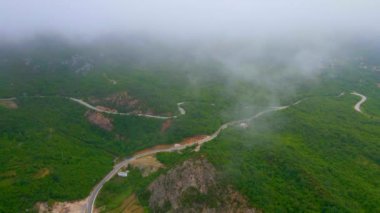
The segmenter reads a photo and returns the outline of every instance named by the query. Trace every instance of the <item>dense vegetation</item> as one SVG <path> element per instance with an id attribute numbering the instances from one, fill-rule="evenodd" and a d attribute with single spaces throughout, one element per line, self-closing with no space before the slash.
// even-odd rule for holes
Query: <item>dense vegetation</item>
<path id="1" fill-rule="evenodd" d="M 380 79 L 379 73 L 363 70 L 359 72 L 351 67 L 344 67 L 344 72 L 339 70 L 326 74 L 321 74 L 319 86 L 301 90 L 305 98 L 301 103 L 283 111 L 272 113 L 253 121 L 247 130 L 237 127 L 226 130 L 214 141 L 203 146 L 200 153 L 177 154 L 173 153 L 161 153 L 156 156 L 159 160 L 170 167 L 190 157 L 205 156 L 216 166 L 226 184 L 231 184 L 250 199 L 252 205 L 267 212 L 292 212 L 296 211 L 325 212 L 379 212 L 380 193 L 379 170 L 380 136 L 380 112 L 378 107 L 380 90 L 377 85 Z M 368 100 L 362 108 L 365 113 L 361 114 L 354 111 L 353 106 L 359 98 L 348 93 L 352 91 L 358 91 L 368 96 Z M 145 197 L 139 197 L 142 203 L 147 202 Z M 342 91 L 346 92 L 342 97 L 337 95 Z M 108 186 L 104 191 L 113 191 Z M 143 190 L 137 187 L 136 191 Z M 125 184 L 129 185 L 128 179 Z"/>
<path id="2" fill-rule="evenodd" d="M 355 212 L 366 211 L 374 212 L 378 211 L 379 195 L 379 181 L 376 177 L 380 175 L 378 155 L 380 151 L 379 136 L 379 121 L 371 120 L 359 114 L 355 113 L 351 107 L 355 100 L 352 96 L 339 99 L 331 97 L 309 99 L 297 106 L 286 111 L 276 113 L 258 120 L 247 130 L 232 129 L 226 132 L 213 143 L 205 145 L 203 151 L 207 153 L 210 160 L 224 172 L 228 181 L 232 183 L 249 198 L 255 206 L 270 212 L 277 211 L 300 211 L 305 210 L 318 212 L 323 211 Z M 323 103 L 323 107 L 319 106 Z"/>
<path id="3" fill-rule="evenodd" d="M 211 133 L 227 118 L 219 116 L 233 105 L 231 101 L 238 97 L 233 93 L 227 94 L 224 86 L 227 76 L 217 71 L 217 66 L 194 63 L 191 69 L 199 70 L 196 72 L 170 64 L 161 64 L 150 67 L 141 66 L 130 62 L 124 63 L 125 58 L 90 59 L 93 49 L 76 49 L 56 41 L 49 41 L 30 47 L 6 47 L 1 49 L 0 78 L 0 98 L 16 97 L 17 109 L 8 109 L 0 106 L 0 163 L 0 187 L 2 192 L 0 196 L 0 212 L 17 212 L 21 209 L 31 209 L 38 201 L 62 201 L 82 199 L 87 196 L 93 186 L 111 169 L 113 160 L 127 156 L 136 151 L 158 144 L 173 143 L 194 135 Z M 110 133 L 86 121 L 85 113 L 88 109 L 67 99 L 67 97 L 75 97 L 85 99 L 93 97 L 104 98 L 119 92 L 126 92 L 139 100 L 143 106 L 154 109 L 157 114 L 171 113 L 178 115 L 177 102 L 186 101 L 187 114 L 173 121 L 172 126 L 165 132 L 161 132 L 161 125 L 165 121 L 133 116 L 107 115 L 113 122 L 114 128 Z M 117 79 L 117 84 L 111 84 L 107 78 Z M 88 63 L 92 63 L 91 69 L 82 69 Z M 252 92 L 243 95 L 250 96 L 256 95 Z"/>
<path id="4" fill-rule="evenodd" d="M 112 153 L 96 147 L 110 147 L 114 146 L 99 134 L 89 133 L 96 130 L 81 118 L 83 109 L 76 105 L 60 99 L 47 101 L 40 99 L 23 99 L 18 102 L 19 108 L 15 110 L 0 108 L 1 117 L 0 122 L 1 133 L 0 140 L 0 187 L 2 192 L 0 196 L 0 212 L 18 212 L 22 209 L 30 208 L 35 202 L 42 201 L 75 199 L 86 196 L 93 186 L 112 166 Z"/>
<path id="5" fill-rule="evenodd" d="M 380 158 L 380 90 L 377 85 L 380 81 L 380 72 L 362 68 L 364 63 L 370 67 L 376 65 L 378 59 L 369 53 L 360 61 L 345 59 L 339 65 L 328 67 L 311 78 L 291 73 L 281 76 L 272 88 L 250 78 L 242 78 L 227 72 L 220 63 L 213 61 L 184 61 L 182 54 L 171 61 L 149 63 L 138 60 L 143 53 L 124 53 L 116 44 L 114 52 L 103 46 L 77 48 L 55 41 L 49 41 L 25 48 L 4 47 L 0 54 L 0 98 L 16 97 L 17 109 L 8 109 L 0 106 L 0 192 L 0 212 L 17 212 L 32 208 L 39 201 L 62 201 L 83 199 L 88 195 L 92 187 L 112 168 L 113 160 L 131 155 L 133 152 L 159 144 L 175 143 L 187 137 L 211 133 L 225 122 L 250 116 L 270 106 L 289 104 L 303 98 L 301 103 L 283 111 L 272 113 L 253 121 L 248 129 L 236 128 L 227 129 L 214 141 L 203 146 L 200 153 L 193 153 L 188 150 L 182 154 L 164 153 L 156 156 L 168 167 L 143 179 L 138 170 L 131 170 L 129 178 L 115 178 L 104 187 L 96 206 L 106 205 L 110 210 L 116 207 L 134 191 L 143 206 L 147 207 L 146 186 L 156 177 L 187 158 L 203 154 L 216 166 L 226 184 L 231 184 L 249 198 L 252 205 L 268 212 L 281 211 L 311 211 L 374 212 L 379 211 L 380 196 Z M 64 97 L 88 98 L 105 98 L 116 93 L 126 91 L 139 100 L 145 108 L 153 108 L 156 114 L 178 114 L 177 103 L 185 100 L 186 115 L 173 120 L 171 126 L 165 131 L 160 130 L 164 121 L 134 116 L 106 115 L 112 120 L 114 127 L 112 131 L 105 131 L 87 121 L 85 116 L 86 108 Z M 356 91 L 369 97 L 363 106 L 364 115 L 354 111 L 353 106 L 358 100 L 357 96 L 350 95 L 350 91 Z M 276 68 L 262 66 L 262 72 L 255 77 L 276 76 Z M 117 84 L 110 83 L 108 78 L 117 80 Z M 106 56 L 100 56 L 94 52 L 102 52 Z M 344 96 L 335 97 L 342 92 L 346 92 Z"/>

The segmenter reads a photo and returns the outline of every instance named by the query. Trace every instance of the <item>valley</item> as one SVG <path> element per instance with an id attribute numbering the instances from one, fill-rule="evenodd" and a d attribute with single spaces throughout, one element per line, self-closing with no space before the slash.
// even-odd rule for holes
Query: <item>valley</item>
<path id="1" fill-rule="evenodd" d="M 0 213 L 287 213 L 301 212 L 314 213 L 380 213 L 380 24 L 380 1 L 367 0 L 345 1 L 313 0 L 254 1 L 240 0 L 229 1 L 207 0 L 175 1 L 170 0 L 142 1 L 58 0 L 0 1 Z"/>
<path id="2" fill-rule="evenodd" d="M 79 208 L 86 212 L 120 212 L 131 208 L 140 211 L 183 211 L 224 208 L 238 210 L 239 204 L 246 212 L 343 211 L 341 212 L 378 211 L 379 146 L 379 71 L 361 68 L 365 60 L 343 59 L 332 68 L 328 66 L 323 67 L 311 77 L 288 71 L 280 65 L 260 67 L 260 72 L 248 77 L 227 72 L 222 64 L 208 59 L 191 61 L 178 59 L 176 66 L 170 63 L 135 63 L 112 56 L 98 58 L 82 49 L 82 55 L 74 54 L 84 62 L 68 66 L 72 54 L 66 56 L 59 52 L 46 65 L 36 59 L 25 63 L 23 58 L 6 55 L 8 62 L 0 63 L 0 96 L 0 161 L 0 212 L 19 212 L 21 208 L 26 211 L 49 212 L 54 208 L 66 209 Z M 134 166 L 136 160 L 147 158 L 159 166 L 149 172 L 144 171 L 147 162 Z M 185 174 L 197 171 L 196 175 L 181 182 L 182 165 L 189 165 L 191 169 Z M 28 54 L 50 57 L 44 50 L 31 48 Z M 162 190 L 168 195 L 162 202 L 156 196 Z M 116 176 L 120 169 L 129 171 L 127 177 Z M 177 183 L 182 191 L 173 192 Z M 270 76 L 282 76 L 274 81 Z M 259 79 L 271 79 L 269 83 Z M 368 64 L 377 62 L 368 60 Z"/>

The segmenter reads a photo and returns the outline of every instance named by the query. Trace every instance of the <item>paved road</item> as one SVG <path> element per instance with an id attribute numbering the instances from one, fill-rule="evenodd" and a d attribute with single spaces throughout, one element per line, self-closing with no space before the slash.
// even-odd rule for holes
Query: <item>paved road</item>
<path id="1" fill-rule="evenodd" d="M 355 104 L 354 108 L 357 112 L 362 113 L 361 109 L 361 105 L 367 100 L 367 97 L 363 95 L 356 92 L 353 92 L 350 94 L 355 95 L 361 97 L 361 100 Z"/>
<path id="2" fill-rule="evenodd" d="M 186 113 L 185 109 L 180 106 L 182 105 L 186 102 L 179 102 L 181 103 L 177 103 L 177 106 L 179 111 L 181 115 L 185 115 Z"/>
<path id="3" fill-rule="evenodd" d="M 222 125 L 216 130 L 213 134 L 201 139 L 193 141 L 192 143 L 184 144 L 178 145 L 180 144 L 172 145 L 171 147 L 167 148 L 151 150 L 146 151 L 146 152 L 134 155 L 130 158 L 126 159 L 114 166 L 113 170 L 108 173 L 95 187 L 89 196 L 87 205 L 86 210 L 87 213 L 92 213 L 94 208 L 95 201 L 97 196 L 104 184 L 110 180 L 114 176 L 115 176 L 120 169 L 128 165 L 130 161 L 146 156 L 158 153 L 165 152 L 170 152 L 182 150 L 188 147 L 195 145 L 201 145 L 214 139 L 219 135 L 221 131 L 222 131 L 230 126 L 237 125 L 244 122 L 250 122 L 255 119 L 267 113 L 275 111 L 283 110 L 293 105 L 300 103 L 302 101 L 298 101 L 293 104 L 287 106 L 273 107 L 269 109 L 258 113 L 251 117 L 244 119 L 229 122 Z"/>
<path id="4" fill-rule="evenodd" d="M 98 112 L 110 114 L 127 116 L 130 115 L 135 115 L 141 117 L 153 118 L 158 119 L 168 119 L 177 118 L 177 116 L 161 116 L 155 115 L 141 114 L 125 113 L 114 111 L 102 109 L 100 109 L 80 99 L 69 97 L 70 100 L 80 104 L 88 108 Z M 179 106 L 183 104 L 183 102 L 177 104 L 180 114 L 183 115 L 185 114 L 185 110 L 181 107 Z"/>
<path id="5" fill-rule="evenodd" d="M 214 139 L 220 134 L 220 132 L 232 125 L 237 125 L 241 123 L 247 123 L 267 113 L 286 109 L 289 107 L 300 103 L 303 100 L 300 100 L 292 104 L 285 106 L 273 107 L 258 113 L 251 117 L 244 119 L 232 121 L 224 124 L 219 127 L 213 134 L 201 139 L 193 141 L 192 143 L 183 144 L 179 144 L 173 145 L 167 148 L 148 150 L 145 152 L 133 155 L 132 157 L 128 158 L 117 164 L 114 167 L 93 189 L 90 194 L 87 201 L 86 210 L 84 210 L 88 213 L 92 213 L 94 208 L 95 201 L 100 191 L 104 184 L 110 180 L 114 176 L 115 176 L 120 169 L 128 165 L 130 161 L 146 156 L 158 153 L 165 152 L 170 152 L 182 150 L 188 147 L 195 145 L 201 145 Z M 100 109 L 80 99 L 69 97 L 65 97 L 90 109 L 103 113 L 122 115 L 132 115 L 129 113 L 119 113 L 119 112 Z M 141 114 L 136 115 L 140 116 L 161 119 L 177 118 L 177 116 L 173 116 L 169 117 L 165 116 L 160 116 Z M 186 102 L 177 103 L 177 105 L 180 115 L 185 115 L 186 111 L 180 106 Z M 357 104 L 360 111 L 360 104 L 365 101 L 365 95 L 363 99 Z M 1 100 L 13 100 L 17 98 L 7 98 L 5 99 L 0 99 Z M 44 96 L 33 96 L 36 97 L 46 97 Z M 357 95 L 362 96 L 362 95 L 355 93 Z"/>
<path id="6" fill-rule="evenodd" d="M 103 113 L 110 114 L 126 116 L 135 115 L 135 116 L 151 118 L 158 119 L 166 120 L 167 119 L 174 119 L 178 117 L 179 116 L 166 116 L 152 115 L 139 113 L 139 114 L 130 113 L 120 112 L 109 110 L 98 108 L 80 99 L 75 98 L 71 97 L 63 97 L 75 102 L 92 110 Z M 177 107 L 180 114 L 181 115 L 185 115 L 186 113 L 185 109 L 180 106 L 186 102 L 179 102 L 181 103 L 177 103 Z M 16 97 L 13 97 L 9 98 L 0 98 L 0 100 L 5 100 L 3 101 L 12 100 L 16 100 Z M 49 96 L 30 96 L 28 97 L 42 98 L 47 97 Z"/>

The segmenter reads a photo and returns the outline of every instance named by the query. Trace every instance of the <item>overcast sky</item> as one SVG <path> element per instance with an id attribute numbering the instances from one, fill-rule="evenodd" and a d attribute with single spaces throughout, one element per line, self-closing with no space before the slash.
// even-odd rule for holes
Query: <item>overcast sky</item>
<path id="1" fill-rule="evenodd" d="M 116 33 L 145 33 L 166 38 L 222 38 L 248 37 L 323 36 L 328 36 L 340 34 L 380 34 L 380 0 L 263 0 L 259 1 L 253 0 L 142 0 L 0 0 L 0 36 L 4 38 L 21 38 L 48 31 L 60 33 L 73 37 L 92 38 L 103 34 Z"/>

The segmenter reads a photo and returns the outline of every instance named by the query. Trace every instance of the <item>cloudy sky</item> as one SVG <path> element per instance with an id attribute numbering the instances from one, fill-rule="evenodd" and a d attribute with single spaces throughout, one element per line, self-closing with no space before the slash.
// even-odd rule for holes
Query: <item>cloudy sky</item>
<path id="1" fill-rule="evenodd" d="M 89 38 L 112 33 L 144 33 L 157 36 L 178 38 L 231 37 L 253 37 L 320 36 L 334 36 L 338 34 L 375 35 L 380 33 L 380 1 L 372 0 L 310 0 L 306 1 L 288 0 L 170 0 L 34 0 L 0 0 L 0 36 L 4 38 L 22 38 L 45 32 L 61 33 L 68 36 Z"/>

